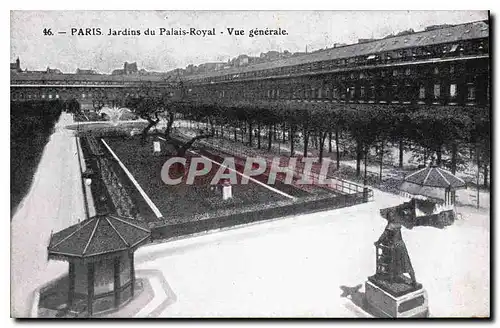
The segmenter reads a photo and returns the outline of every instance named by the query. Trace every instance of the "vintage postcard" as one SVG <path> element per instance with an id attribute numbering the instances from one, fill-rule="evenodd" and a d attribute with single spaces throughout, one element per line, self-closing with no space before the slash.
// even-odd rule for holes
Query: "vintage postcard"
<path id="1" fill-rule="evenodd" d="M 489 318 L 491 301 L 490 214 L 491 156 L 491 81 L 490 12 L 486 11 L 11 11 L 10 89 L 11 259 L 11 318 L 450 318 Z"/>

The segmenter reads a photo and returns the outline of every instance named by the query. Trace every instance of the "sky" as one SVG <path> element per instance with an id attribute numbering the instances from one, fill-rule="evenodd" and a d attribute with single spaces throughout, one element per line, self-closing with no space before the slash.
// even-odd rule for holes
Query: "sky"
<path id="1" fill-rule="evenodd" d="M 190 64 L 198 65 L 207 62 L 226 61 L 241 54 L 255 55 L 272 50 L 294 52 L 312 51 L 331 46 L 335 43 L 356 43 L 359 38 L 378 38 L 412 28 L 416 31 L 423 30 L 426 26 L 438 24 L 457 24 L 489 18 L 487 11 L 11 11 L 11 63 L 19 56 L 22 68 L 30 70 L 44 70 L 48 67 L 57 68 L 64 72 L 73 73 L 77 68 L 94 69 L 101 73 L 110 73 L 113 69 L 122 68 L 125 61 L 137 62 L 139 69 L 143 68 L 149 71 L 167 71 L 177 68 L 183 68 Z M 215 28 L 216 34 L 212 36 L 159 36 L 159 28 L 189 30 L 190 28 L 210 30 Z M 249 37 L 249 30 L 256 29 L 285 29 L 288 35 L 276 35 Z M 114 30 L 141 30 L 140 36 L 107 36 L 110 28 Z M 85 36 L 71 35 L 71 28 L 80 29 L 100 29 L 102 34 Z M 228 35 L 228 28 L 245 31 L 245 35 L 240 36 Z M 147 28 L 156 31 L 155 35 L 143 35 Z M 43 35 L 49 28 L 53 35 Z M 58 34 L 59 30 L 67 34 Z"/>

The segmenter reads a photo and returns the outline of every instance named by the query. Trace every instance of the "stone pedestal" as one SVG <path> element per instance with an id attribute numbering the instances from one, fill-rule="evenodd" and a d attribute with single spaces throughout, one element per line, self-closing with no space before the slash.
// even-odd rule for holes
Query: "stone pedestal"
<path id="1" fill-rule="evenodd" d="M 153 151 L 154 155 L 159 155 L 161 152 L 161 145 L 159 141 L 153 141 Z"/>
<path id="2" fill-rule="evenodd" d="M 228 183 L 230 182 L 224 182 L 223 186 L 222 187 L 222 194 L 223 200 L 227 200 L 231 198 L 232 198 L 232 186 Z"/>
<path id="3" fill-rule="evenodd" d="M 413 286 L 405 282 L 391 283 L 379 280 L 374 277 L 370 277 L 365 284 L 365 290 L 366 304 L 369 308 L 377 317 L 396 318 L 427 317 L 429 313 L 427 293 L 420 283 L 415 286 Z"/>

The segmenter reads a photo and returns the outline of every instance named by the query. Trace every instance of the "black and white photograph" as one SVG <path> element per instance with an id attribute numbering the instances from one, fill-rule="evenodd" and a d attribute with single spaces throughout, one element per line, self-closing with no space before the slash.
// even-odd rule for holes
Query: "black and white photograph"
<path id="1" fill-rule="evenodd" d="M 310 10 L 223 11 L 211 10 L 10 10 L 10 317 L 19 319 L 195 318 L 334 318 L 338 319 L 419 318 L 492 318 L 491 246 L 492 124 L 490 11 L 486 10 L 346 11 Z"/>

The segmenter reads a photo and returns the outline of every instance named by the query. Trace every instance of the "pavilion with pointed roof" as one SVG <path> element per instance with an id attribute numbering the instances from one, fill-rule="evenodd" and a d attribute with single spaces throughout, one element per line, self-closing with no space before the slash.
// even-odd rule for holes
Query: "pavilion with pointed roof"
<path id="1" fill-rule="evenodd" d="M 109 310 L 118 308 L 134 296 L 135 274 L 133 252 L 150 238 L 151 232 L 145 223 L 113 214 L 101 214 L 87 219 L 52 235 L 48 248 L 49 259 L 69 261 L 69 284 L 67 309 L 78 313 L 86 311 L 88 316 Z"/>
<path id="2" fill-rule="evenodd" d="M 458 189 L 466 188 L 466 184 L 465 181 L 455 176 L 451 172 L 436 166 L 431 166 L 420 169 L 406 176 L 403 183 L 400 187 L 400 190 L 415 195 L 421 195 L 430 198 L 444 200 L 444 204 L 454 204 L 455 200 L 455 191 Z"/>

